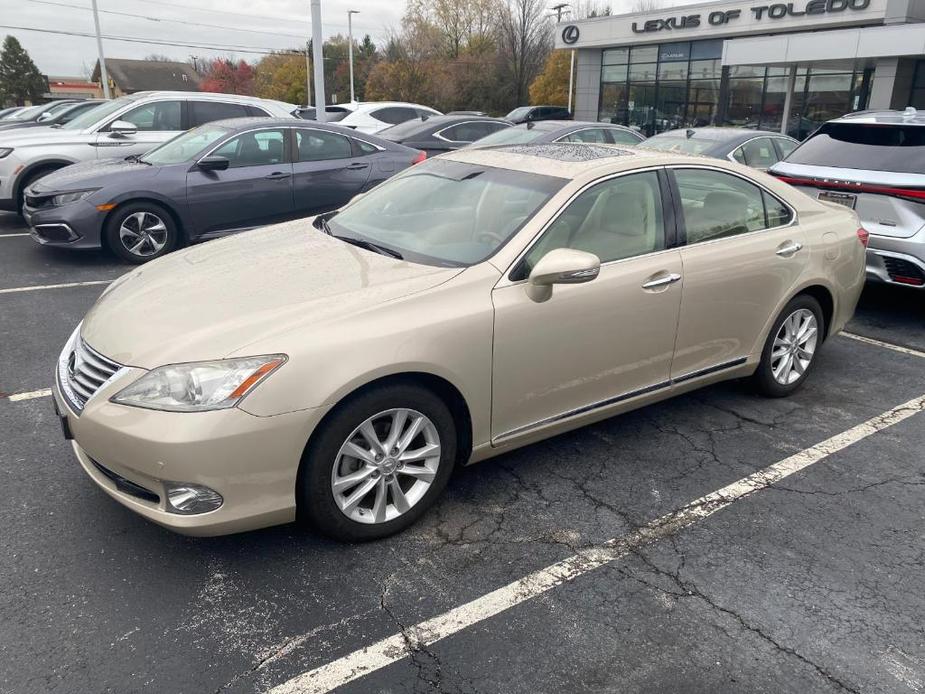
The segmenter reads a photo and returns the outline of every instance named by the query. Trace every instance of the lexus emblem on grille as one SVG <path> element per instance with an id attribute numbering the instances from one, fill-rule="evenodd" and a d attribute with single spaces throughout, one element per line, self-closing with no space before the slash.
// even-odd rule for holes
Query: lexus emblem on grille
<path id="1" fill-rule="evenodd" d="M 570 45 L 575 43 L 578 41 L 580 34 L 579 28 L 574 25 L 569 25 L 564 28 L 561 35 L 563 42 Z"/>

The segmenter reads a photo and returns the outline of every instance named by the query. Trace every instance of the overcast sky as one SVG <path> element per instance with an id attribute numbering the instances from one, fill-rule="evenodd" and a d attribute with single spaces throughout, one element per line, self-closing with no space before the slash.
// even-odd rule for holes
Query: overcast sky
<path id="1" fill-rule="evenodd" d="M 252 47 L 259 50 L 292 48 L 303 44 L 309 33 L 309 0 L 142 0 L 98 0 L 102 35 L 138 38 L 155 41 L 226 46 L 225 50 L 217 51 L 193 47 L 143 44 L 104 39 L 104 53 L 111 58 L 143 58 L 155 52 L 183 61 L 190 56 L 232 55 L 249 60 L 259 59 L 261 55 L 245 50 Z M 13 26 L 80 33 L 94 33 L 90 0 L 0 0 L 0 35 L 13 34 L 22 43 L 43 73 L 54 76 L 77 76 L 92 68 L 97 58 L 95 38 L 45 33 L 9 28 Z M 380 44 L 392 28 L 398 28 L 405 4 L 404 0 L 322 0 L 323 35 L 347 34 L 347 9 L 356 9 L 362 13 L 353 17 L 354 38 L 359 38 L 368 33 Z M 123 14 L 140 15 L 151 18 L 131 17 Z M 225 28 L 192 25 L 217 25 Z M 185 24 L 166 20 L 182 20 Z"/>

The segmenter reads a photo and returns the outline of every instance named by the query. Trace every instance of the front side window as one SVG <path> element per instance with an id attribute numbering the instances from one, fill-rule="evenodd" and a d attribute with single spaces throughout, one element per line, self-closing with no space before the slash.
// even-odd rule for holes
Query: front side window
<path id="1" fill-rule="evenodd" d="M 344 159 L 352 157 L 352 148 L 348 138 L 335 133 L 319 130 L 295 129 L 297 153 L 297 161 L 305 162 Z"/>
<path id="2" fill-rule="evenodd" d="M 435 158 L 418 165 L 374 188 L 329 220 L 331 234 L 369 242 L 398 252 L 408 261 L 443 266 L 468 266 L 482 261 L 495 253 L 565 184 L 566 180 L 555 177 Z"/>
<path id="3" fill-rule="evenodd" d="M 143 105 L 136 108 L 119 117 L 118 120 L 126 121 L 135 125 L 138 131 L 179 131 L 183 129 L 181 116 L 182 106 L 181 101 L 161 101 Z"/>
<path id="4" fill-rule="evenodd" d="M 225 103 L 217 101 L 191 101 L 189 104 L 191 110 L 190 117 L 192 127 L 219 120 L 245 117 L 249 115 L 244 105 L 239 104 Z"/>
<path id="5" fill-rule="evenodd" d="M 788 208 L 758 187 L 737 176 L 717 171 L 701 169 L 676 169 L 674 173 L 680 195 L 688 244 L 718 239 L 782 225 L 789 222 L 791 213 Z"/>
<path id="6" fill-rule="evenodd" d="M 190 160 L 196 155 L 228 134 L 228 128 L 215 125 L 205 125 L 186 132 L 175 137 L 145 154 L 141 159 L 152 164 L 164 165 L 179 164 Z"/>
<path id="7" fill-rule="evenodd" d="M 213 156 L 221 156 L 229 159 L 230 168 L 278 164 L 284 162 L 285 143 L 284 129 L 248 132 L 231 139 L 212 153 Z"/>
<path id="8" fill-rule="evenodd" d="M 529 251 L 512 279 L 525 279 L 543 256 L 554 249 L 569 248 L 589 252 L 599 257 L 602 263 L 633 257 L 664 249 L 666 242 L 659 181 L 656 172 L 646 172 L 618 177 L 595 185 L 579 195 L 556 219 L 544 233 L 542 237 Z"/>

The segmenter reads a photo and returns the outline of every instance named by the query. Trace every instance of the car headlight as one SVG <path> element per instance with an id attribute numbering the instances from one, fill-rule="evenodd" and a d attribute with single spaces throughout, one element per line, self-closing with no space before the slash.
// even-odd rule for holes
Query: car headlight
<path id="1" fill-rule="evenodd" d="M 0 148 L 0 159 L 7 157 L 7 156 L 13 152 L 13 148 Z"/>
<path id="2" fill-rule="evenodd" d="M 157 368 L 149 372 L 111 398 L 114 403 L 143 408 L 176 412 L 198 412 L 233 408 L 252 390 L 275 370 L 287 361 L 286 355 L 275 354 L 262 356 L 170 365 Z"/>
<path id="3" fill-rule="evenodd" d="M 52 204 L 55 206 L 59 206 L 79 201 L 94 193 L 97 189 L 93 189 L 89 190 L 77 191 L 56 195 L 52 197 Z"/>

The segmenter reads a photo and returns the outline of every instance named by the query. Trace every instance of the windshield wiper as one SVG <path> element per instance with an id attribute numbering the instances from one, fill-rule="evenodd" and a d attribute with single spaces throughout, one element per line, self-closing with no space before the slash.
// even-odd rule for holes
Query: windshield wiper
<path id="1" fill-rule="evenodd" d="M 144 164 L 149 166 L 153 165 L 149 162 L 141 159 L 141 155 L 133 154 L 134 155 L 129 155 L 124 159 L 127 161 Z"/>
<path id="2" fill-rule="evenodd" d="M 366 240 L 347 236 L 336 235 L 328 231 L 329 235 L 340 240 L 358 247 L 397 259 L 403 260 L 403 255 L 396 250 L 382 246 Z M 326 222 L 324 227 L 328 228 Z"/>

